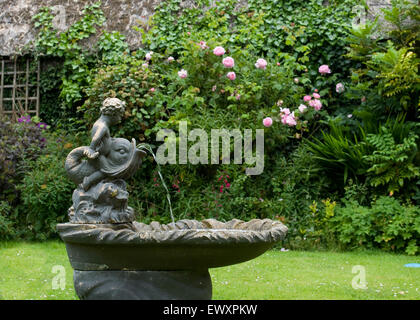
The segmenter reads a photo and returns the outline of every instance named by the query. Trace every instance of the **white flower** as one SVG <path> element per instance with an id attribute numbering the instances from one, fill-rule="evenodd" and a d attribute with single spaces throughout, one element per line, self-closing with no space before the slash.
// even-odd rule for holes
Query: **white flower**
<path id="1" fill-rule="evenodd" d="M 186 70 L 182 69 L 179 71 L 178 72 L 178 76 L 182 79 L 186 78 L 188 76 L 188 72 Z"/>
<path id="2" fill-rule="evenodd" d="M 306 111 L 307 107 L 306 105 L 302 104 L 298 107 L 298 109 L 300 113 L 304 113 Z"/>

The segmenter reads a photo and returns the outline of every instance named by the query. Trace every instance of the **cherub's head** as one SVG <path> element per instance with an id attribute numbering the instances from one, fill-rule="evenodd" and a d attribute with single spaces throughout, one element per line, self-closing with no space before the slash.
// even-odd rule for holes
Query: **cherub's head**
<path id="1" fill-rule="evenodd" d="M 117 123 L 121 121 L 121 119 L 125 112 L 125 102 L 117 98 L 108 98 L 103 101 L 103 105 L 100 110 L 102 114 L 110 117 L 110 118 L 114 120 L 112 121 Z"/>

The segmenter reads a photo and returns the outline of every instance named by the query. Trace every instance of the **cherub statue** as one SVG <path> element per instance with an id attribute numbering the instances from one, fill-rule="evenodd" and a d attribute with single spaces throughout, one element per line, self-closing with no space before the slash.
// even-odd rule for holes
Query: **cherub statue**
<path id="1" fill-rule="evenodd" d="M 90 212 L 96 215 L 106 211 L 108 215 L 121 216 L 119 213 L 113 214 L 109 212 L 126 212 L 128 194 L 125 189 L 125 183 L 122 179 L 127 179 L 132 176 L 139 167 L 146 152 L 137 149 L 135 140 L 133 138 L 131 142 L 123 138 L 111 138 L 109 127 L 119 123 L 125 111 L 125 104 L 120 99 L 114 98 L 106 98 L 101 109 L 101 117 L 94 123 L 91 133 L 92 140 L 89 146 L 84 146 L 73 149 L 66 158 L 65 167 L 70 179 L 78 185 L 73 195 L 73 206 L 70 211 L 83 212 L 82 216 L 86 215 Z M 113 220 L 118 221 L 118 217 Z M 104 207 L 107 209 L 100 209 Z"/>
<path id="2" fill-rule="evenodd" d="M 103 101 L 101 109 L 101 116 L 94 124 L 91 131 L 91 136 L 92 138 L 90 146 L 84 149 L 83 154 L 90 159 L 96 159 L 101 155 L 107 157 L 111 150 L 111 143 L 112 139 L 110 135 L 110 126 L 118 124 L 120 122 L 125 111 L 125 102 L 124 102 L 117 98 L 108 98 Z M 84 177 L 83 181 L 80 185 L 86 192 L 93 183 L 99 181 L 105 177 L 105 175 L 101 170 L 97 170 L 90 175 Z"/>
<path id="3" fill-rule="evenodd" d="M 100 154 L 107 155 L 110 150 L 110 134 L 109 127 L 119 123 L 125 111 L 125 102 L 124 102 L 117 98 L 108 98 L 104 100 L 103 105 L 100 110 L 101 114 L 100 118 L 94 123 L 91 133 L 92 140 L 91 141 L 90 147 L 85 150 L 84 153 L 88 158 L 93 159 L 97 158 Z"/>

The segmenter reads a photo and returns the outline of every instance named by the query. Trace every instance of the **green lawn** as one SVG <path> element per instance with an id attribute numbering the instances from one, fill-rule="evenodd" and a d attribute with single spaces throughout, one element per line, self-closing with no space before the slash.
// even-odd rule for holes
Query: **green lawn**
<path id="1" fill-rule="evenodd" d="M 211 269 L 213 283 L 213 299 L 351 299 L 420 299 L 420 268 L 405 268 L 404 264 L 418 262 L 420 258 L 376 252 L 350 252 L 345 253 L 325 252 L 304 252 L 296 251 L 282 252 L 273 250 L 254 260 L 244 263 L 223 268 Z M 63 243 L 58 241 L 50 241 L 43 243 L 8 242 L 0 243 L 0 299 L 77 299 L 72 285 L 72 272 Z M 66 288 L 52 290 L 52 279 L 57 275 L 51 271 L 56 264 L 64 266 L 66 273 Z M 364 266 L 366 273 L 367 289 L 353 289 L 352 280 L 357 274 L 352 272 L 352 268 L 357 265 Z"/>

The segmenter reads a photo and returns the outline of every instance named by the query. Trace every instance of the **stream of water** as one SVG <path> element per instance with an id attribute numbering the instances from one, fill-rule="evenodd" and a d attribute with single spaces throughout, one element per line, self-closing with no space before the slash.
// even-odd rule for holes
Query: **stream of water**
<path id="1" fill-rule="evenodd" d="M 166 191 L 168 204 L 169 206 L 170 213 L 172 220 L 172 221 L 175 225 L 175 220 L 173 214 L 171 202 L 170 195 L 169 191 L 164 181 L 163 177 L 161 173 L 161 168 L 159 164 L 156 159 L 156 156 L 153 151 L 150 145 L 146 143 L 144 143 L 137 145 L 137 147 L 140 150 L 145 150 L 149 152 L 153 157 L 157 165 L 158 169 L 158 174 L 161 180 L 162 184 Z"/>

